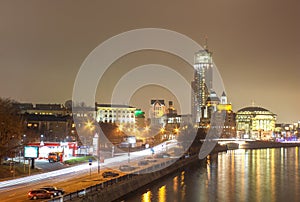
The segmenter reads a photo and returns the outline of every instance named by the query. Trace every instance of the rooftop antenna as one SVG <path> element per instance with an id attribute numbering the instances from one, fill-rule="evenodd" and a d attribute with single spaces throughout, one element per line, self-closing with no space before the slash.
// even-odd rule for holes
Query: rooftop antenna
<path id="1" fill-rule="evenodd" d="M 255 103 L 253 99 L 251 102 L 252 107 L 256 106 L 255 105 Z"/>
<path id="2" fill-rule="evenodd" d="M 204 49 L 207 50 L 208 50 L 208 37 L 209 36 L 205 35 L 205 40 Z"/>

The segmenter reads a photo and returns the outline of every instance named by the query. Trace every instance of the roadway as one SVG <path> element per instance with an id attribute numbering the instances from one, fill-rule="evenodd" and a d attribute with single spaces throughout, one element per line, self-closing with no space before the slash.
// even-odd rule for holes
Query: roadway
<path id="1" fill-rule="evenodd" d="M 25 201 L 30 201 L 27 197 L 28 191 L 32 189 L 36 189 L 43 186 L 50 185 L 59 187 L 64 189 L 68 193 L 83 189 L 89 186 L 96 185 L 108 179 L 103 179 L 101 173 L 105 170 L 110 169 L 116 170 L 121 175 L 125 174 L 117 170 L 119 166 L 123 164 L 127 164 L 128 160 L 128 154 L 124 154 L 119 156 L 105 160 L 105 162 L 100 164 L 101 172 L 99 175 L 98 172 L 98 164 L 94 162 L 90 167 L 87 162 L 87 164 L 82 164 L 80 165 L 44 173 L 6 181 L 0 182 L 0 201 L 10 202 Z M 136 165 L 139 159 L 143 159 L 145 156 L 153 154 L 150 149 L 146 149 L 146 150 L 135 152 L 130 153 L 130 164 L 134 164 Z M 159 153 L 163 151 L 165 143 L 164 143 L 153 148 L 155 153 Z M 178 144 L 172 141 L 172 144 L 168 144 L 168 148 L 174 147 Z"/>

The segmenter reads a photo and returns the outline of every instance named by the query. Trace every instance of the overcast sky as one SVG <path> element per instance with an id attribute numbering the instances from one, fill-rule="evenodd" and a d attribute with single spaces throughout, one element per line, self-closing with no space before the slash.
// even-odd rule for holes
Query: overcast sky
<path id="1" fill-rule="evenodd" d="M 204 36 L 207 35 L 209 48 L 213 53 L 213 58 L 223 80 L 227 95 L 235 110 L 248 106 L 254 101 L 256 105 L 266 108 L 278 115 L 278 122 L 292 122 L 300 120 L 300 109 L 299 105 L 300 95 L 299 89 L 300 85 L 300 0 L 196 0 L 184 1 L 180 0 L 152 1 L 131 0 L 117 1 L 86 1 L 62 0 L 58 1 L 30 0 L 24 1 L 0 0 L 0 96 L 14 99 L 21 102 L 46 103 L 63 103 L 71 98 L 74 81 L 80 67 L 84 60 L 93 49 L 109 38 L 126 31 L 141 28 L 162 28 L 172 30 L 185 35 L 204 46 Z M 161 62 L 175 69 L 185 65 L 183 61 L 167 54 L 148 51 L 143 53 L 134 53 L 115 62 L 111 67 L 115 70 L 115 74 L 108 75 L 105 79 L 109 81 L 117 81 L 114 75 L 138 65 Z M 130 104 L 136 105 L 146 111 L 145 107 L 149 106 L 151 98 L 173 99 L 172 92 L 155 87 L 145 86 L 137 91 L 132 98 Z M 104 91 L 114 88 L 112 83 L 104 82 L 97 92 L 96 101 L 101 102 L 109 102 Z"/>

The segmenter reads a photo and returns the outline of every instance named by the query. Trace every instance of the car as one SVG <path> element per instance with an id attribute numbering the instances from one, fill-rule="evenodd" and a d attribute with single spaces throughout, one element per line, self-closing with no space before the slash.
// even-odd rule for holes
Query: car
<path id="1" fill-rule="evenodd" d="M 37 190 L 33 190 L 29 191 L 27 195 L 29 196 L 27 197 L 34 200 L 39 199 L 53 198 L 56 195 L 52 192 L 48 191 L 44 189 L 35 189 Z"/>
<path id="2" fill-rule="evenodd" d="M 149 156 L 144 158 L 146 159 L 145 160 L 151 163 L 156 162 L 157 162 L 157 159 L 153 158 L 155 157 Z"/>
<path id="3" fill-rule="evenodd" d="M 102 175 L 104 178 L 115 177 L 119 176 L 119 173 L 114 172 L 110 171 L 106 171 L 102 173 Z"/>
<path id="4" fill-rule="evenodd" d="M 119 145 L 120 148 L 128 148 L 130 144 L 127 142 L 121 142 Z"/>
<path id="5" fill-rule="evenodd" d="M 146 160 L 142 160 L 138 162 L 138 165 L 141 165 L 139 166 L 144 165 L 148 165 L 150 163 Z"/>
<path id="6" fill-rule="evenodd" d="M 167 153 L 158 153 L 160 154 L 156 154 L 155 157 L 156 158 L 169 158 L 171 155 Z"/>
<path id="7" fill-rule="evenodd" d="M 131 171 L 135 169 L 136 168 L 129 165 L 122 165 L 118 168 L 122 171 Z"/>
<path id="8" fill-rule="evenodd" d="M 65 193 L 63 189 L 55 187 L 56 186 L 46 186 L 42 187 L 39 189 L 43 189 L 54 193 L 55 196 L 59 196 L 64 194 Z"/>

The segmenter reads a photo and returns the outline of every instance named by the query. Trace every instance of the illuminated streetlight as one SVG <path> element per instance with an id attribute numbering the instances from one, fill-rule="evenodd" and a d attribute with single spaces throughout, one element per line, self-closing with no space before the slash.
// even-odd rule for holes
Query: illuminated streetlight
<path id="1" fill-rule="evenodd" d="M 118 128 L 121 132 L 123 129 L 123 125 L 119 125 Z"/>
<path id="2" fill-rule="evenodd" d="M 96 128 L 95 127 L 91 121 L 89 120 L 88 120 L 85 125 L 90 131 L 92 131 Z"/>

